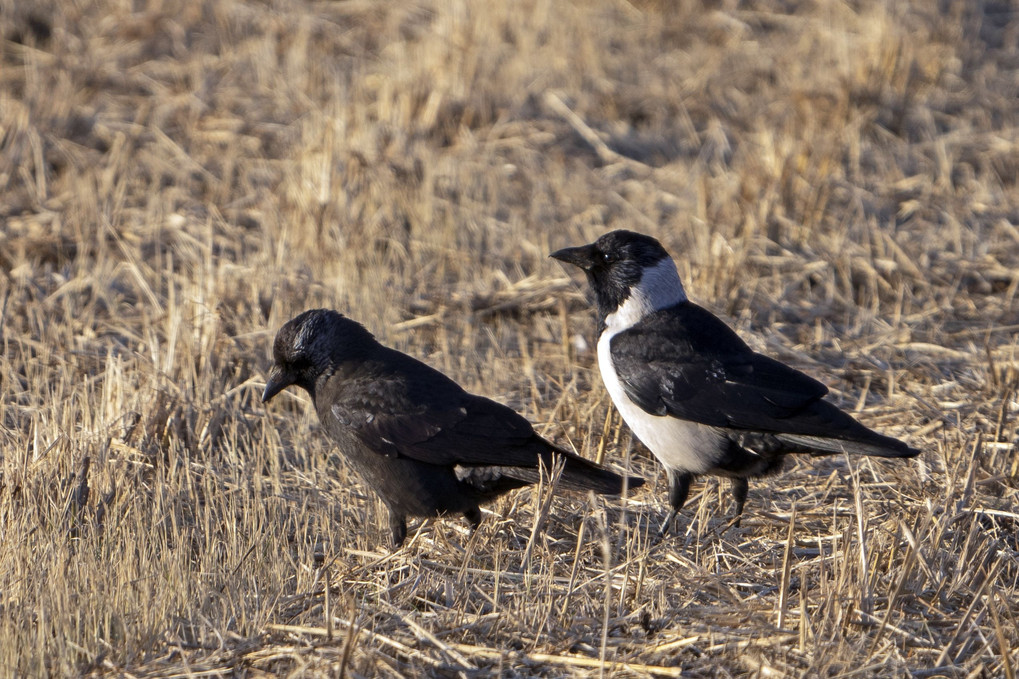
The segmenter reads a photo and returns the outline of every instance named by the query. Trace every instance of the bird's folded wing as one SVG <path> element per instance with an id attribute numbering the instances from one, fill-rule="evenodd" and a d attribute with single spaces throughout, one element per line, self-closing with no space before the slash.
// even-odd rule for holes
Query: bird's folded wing
<path id="1" fill-rule="evenodd" d="M 610 344 L 614 367 L 629 398 L 647 412 L 659 416 L 668 415 L 712 426 L 782 432 L 818 429 L 820 434 L 826 425 L 826 418 L 813 407 L 827 392 L 827 387 L 808 376 L 775 360 L 746 349 L 730 353 L 691 352 L 679 344 L 666 344 L 650 349 L 648 343 L 636 333 L 626 331 L 615 336 Z"/>
<path id="2" fill-rule="evenodd" d="M 542 448 L 530 422 L 510 408 L 485 398 L 464 393 L 461 397 L 439 406 L 435 404 L 382 412 L 377 408 L 359 413 L 348 404 L 332 407 L 332 414 L 356 435 L 370 449 L 386 456 L 401 456 L 432 464 L 533 466 Z"/>

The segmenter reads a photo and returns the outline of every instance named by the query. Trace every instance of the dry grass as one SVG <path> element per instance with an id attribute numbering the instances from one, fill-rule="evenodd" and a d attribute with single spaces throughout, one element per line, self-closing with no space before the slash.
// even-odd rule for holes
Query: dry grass
<path id="1" fill-rule="evenodd" d="M 1014 676 L 1019 665 L 1019 458 L 1016 451 L 1019 290 L 1019 16 L 1004 3 L 849 3 L 762 0 L 745 4 L 608 0 L 602 3 L 326 2 L 3 2 L 0 8 L 0 340 L 0 667 L 5 675 L 124 675 L 569 676 Z M 824 379 L 862 421 L 925 449 L 917 461 L 803 460 L 752 488 L 743 527 L 726 529 L 726 483 L 698 483 L 676 538 L 654 545 L 666 491 L 658 468 L 615 416 L 594 369 L 592 317 L 580 281 L 545 256 L 619 226 L 652 233 L 675 254 L 691 295 L 754 335 L 767 351 Z M 594 457 L 599 451 L 655 481 L 622 502 L 523 490 L 492 507 L 474 540 L 459 521 L 425 522 L 400 552 L 388 554 L 379 504 L 321 437 L 307 399 L 293 392 L 266 409 L 258 401 L 273 331 L 296 312 L 321 305 L 336 307 L 475 390 L 515 406 L 554 438 Z"/>

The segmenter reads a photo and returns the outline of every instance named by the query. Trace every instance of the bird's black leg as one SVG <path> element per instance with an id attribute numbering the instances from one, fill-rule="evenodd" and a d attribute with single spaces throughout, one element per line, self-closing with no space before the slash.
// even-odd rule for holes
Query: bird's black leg
<path id="1" fill-rule="evenodd" d="M 660 536 L 664 536 L 670 529 L 677 516 L 678 512 L 686 501 L 689 491 L 692 475 L 685 473 L 678 473 L 668 469 L 667 473 L 670 485 L 669 494 L 670 510 L 660 530 Z"/>
<path id="2" fill-rule="evenodd" d="M 479 507 L 474 507 L 462 513 L 463 515 L 470 525 L 472 535 L 476 532 L 480 525 L 482 516 Z"/>
<path id="3" fill-rule="evenodd" d="M 740 522 L 748 492 L 748 480 L 744 477 L 731 478 L 731 491 L 736 504 L 734 519 L 732 525 L 738 527 Z"/>
<path id="4" fill-rule="evenodd" d="M 389 525 L 391 532 L 393 546 L 394 550 L 399 548 L 405 540 L 407 533 L 407 529 L 405 517 L 396 513 L 391 510 L 389 517 Z"/>

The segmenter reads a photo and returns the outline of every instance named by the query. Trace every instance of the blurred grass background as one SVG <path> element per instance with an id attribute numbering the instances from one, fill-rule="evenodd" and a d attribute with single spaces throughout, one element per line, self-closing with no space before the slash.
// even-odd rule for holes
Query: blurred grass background
<path id="1" fill-rule="evenodd" d="M 1014 676 L 1019 657 L 1016 413 L 1019 261 L 1019 13 L 1008 2 L 548 2 L 265 2 L 0 2 L 0 672 L 10 676 L 115 675 L 579 676 Z M 655 545 L 666 487 L 653 460 L 618 420 L 595 372 L 594 321 L 582 281 L 546 257 L 555 248 L 589 241 L 614 227 L 649 232 L 674 254 L 691 297 L 726 317 L 757 346 L 827 382 L 835 400 L 872 426 L 925 449 L 914 463 L 808 458 L 753 486 L 743 526 L 726 530 L 726 484 L 704 479 L 682 516 L 682 535 Z M 266 409 L 259 403 L 272 335 L 285 319 L 314 306 L 331 306 L 366 324 L 381 340 L 428 361 L 474 391 L 513 405 L 558 442 L 630 467 L 653 482 L 622 502 L 523 490 L 491 507 L 473 541 L 458 520 L 427 522 L 400 553 L 387 553 L 379 504 L 323 438 L 307 398 L 293 392 Z"/>

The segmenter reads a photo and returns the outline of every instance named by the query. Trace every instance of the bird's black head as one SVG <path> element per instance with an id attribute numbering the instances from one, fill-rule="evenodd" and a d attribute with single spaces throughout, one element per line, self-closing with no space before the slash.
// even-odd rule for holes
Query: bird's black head
<path id="1" fill-rule="evenodd" d="M 592 244 L 558 250 L 549 256 L 577 266 L 585 272 L 595 294 L 601 319 L 614 312 L 630 296 L 633 289 L 640 284 L 645 272 L 653 269 L 664 261 L 671 262 L 670 256 L 657 240 L 647 235 L 625 230 L 616 230 L 603 235 Z M 681 295 L 682 288 L 677 275 L 675 281 Z"/>
<path id="2" fill-rule="evenodd" d="M 286 387 L 295 385 L 305 389 L 313 396 L 316 380 L 342 360 L 356 356 L 374 343 L 374 338 L 363 326 L 335 311 L 324 309 L 317 309 L 304 312 L 284 324 L 277 333 L 273 345 L 273 363 L 261 401 L 266 402 Z"/>

